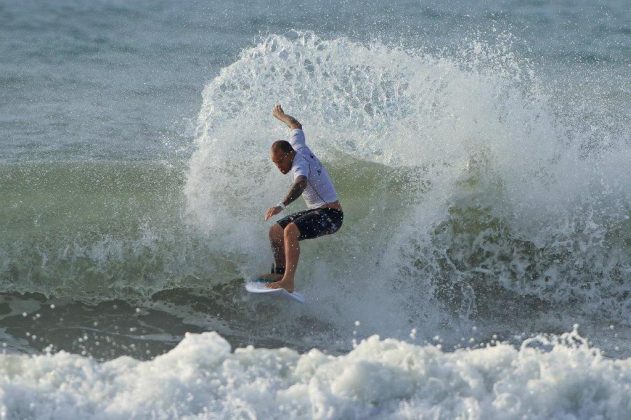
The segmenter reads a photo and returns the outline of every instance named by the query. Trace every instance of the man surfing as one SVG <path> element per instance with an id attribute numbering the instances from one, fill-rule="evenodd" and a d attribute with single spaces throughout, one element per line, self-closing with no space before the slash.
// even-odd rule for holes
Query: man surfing
<path id="1" fill-rule="evenodd" d="M 334 187 L 327 171 L 305 142 L 305 136 L 299 121 L 284 112 L 279 104 L 273 108 L 273 116 L 288 126 L 291 130 L 289 140 L 278 140 L 273 143 L 270 150 L 270 157 L 282 174 L 292 173 L 293 183 L 283 200 L 265 212 L 265 221 L 281 212 L 290 204 L 302 195 L 307 205 L 307 210 L 289 215 L 277 221 L 268 231 L 275 262 L 271 275 L 265 277 L 271 280 L 267 287 L 272 288 L 283 288 L 292 294 L 294 290 L 294 280 L 300 253 L 299 240 L 310 239 L 337 232 L 343 223 L 343 212 Z"/>

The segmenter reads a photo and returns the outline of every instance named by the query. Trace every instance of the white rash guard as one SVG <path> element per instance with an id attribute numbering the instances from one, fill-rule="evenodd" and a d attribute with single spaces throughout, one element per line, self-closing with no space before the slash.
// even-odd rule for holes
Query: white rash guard
<path id="1" fill-rule="evenodd" d="M 289 142 L 296 153 L 291 169 L 294 181 L 301 175 L 307 177 L 307 186 L 302 195 L 309 209 L 318 208 L 326 204 L 337 201 L 337 194 L 327 171 L 315 155 L 306 144 L 304 133 L 302 129 L 293 129 L 290 136 L 287 141 Z"/>

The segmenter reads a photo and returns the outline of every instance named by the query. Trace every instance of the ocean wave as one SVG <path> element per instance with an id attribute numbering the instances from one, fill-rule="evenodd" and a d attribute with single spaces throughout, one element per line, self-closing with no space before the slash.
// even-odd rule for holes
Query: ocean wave
<path id="1" fill-rule="evenodd" d="M 0 268 L 0 284 L 5 292 L 32 292 L 99 301 L 118 298 L 145 297 L 171 288 L 212 287 L 267 270 L 271 259 L 263 211 L 285 193 L 287 182 L 268 161 L 268 144 L 287 133 L 269 114 L 276 100 L 303 122 L 309 143 L 329 167 L 346 211 L 345 225 L 338 234 L 305 243 L 296 285 L 314 302 L 329 302 L 316 311 L 321 322 L 345 327 L 360 319 L 367 330 L 403 335 L 409 327 L 424 325 L 426 333 L 473 320 L 517 320 L 514 314 L 540 310 L 596 318 L 628 325 L 631 264 L 629 151 L 623 136 L 604 132 L 602 145 L 594 134 L 571 125 L 585 115 L 558 115 L 564 107 L 548 94 L 533 65 L 513 52 L 509 36 L 500 36 L 497 45 L 469 39 L 459 51 L 434 54 L 373 42 L 356 42 L 343 38 L 323 39 L 311 32 L 264 37 L 205 86 L 192 155 L 187 162 L 105 164 L 101 163 L 17 164 L 3 166 L 4 232 Z"/>
<path id="2" fill-rule="evenodd" d="M 273 35 L 262 39 L 206 86 L 198 122 L 197 151 L 192 154 L 184 190 L 189 218 L 197 228 L 222 241 L 226 250 L 245 256 L 244 260 L 260 261 L 260 250 L 267 246 L 258 218 L 261 207 L 282 195 L 285 183 L 266 159 L 270 140 L 284 135 L 283 128 L 268 115 L 272 104 L 277 100 L 303 122 L 310 144 L 330 165 L 348 217 L 343 230 L 334 237 L 304 247 L 317 249 L 318 263 L 301 265 L 301 276 L 307 284 L 322 278 L 342 279 L 343 300 L 354 299 L 351 289 L 360 290 L 366 309 L 353 317 L 369 316 L 375 305 L 396 309 L 400 319 L 445 321 L 437 314 L 444 310 L 465 320 L 497 304 L 496 296 L 514 297 L 513 301 L 522 308 L 537 300 L 544 306 L 628 322 L 628 279 L 631 272 L 629 217 L 630 180 L 626 166 L 630 151 L 623 137 L 608 136 L 599 143 L 593 132 L 581 131 L 583 117 L 577 114 L 559 116 L 561 99 L 551 97 L 529 61 L 514 54 L 510 36 L 499 36 L 496 45 L 471 39 L 457 52 L 438 56 L 377 43 L 357 43 L 344 38 L 322 39 L 312 33 L 295 33 L 285 36 Z M 388 319 L 390 309 L 379 314 Z"/>
<path id="3" fill-rule="evenodd" d="M 145 362 L 125 357 L 102 363 L 92 359 L 66 353 L 32 356 L 0 355 L 0 412 L 7 418 L 194 418 L 484 418 L 612 418 L 626 418 L 631 407 L 628 397 L 631 386 L 631 365 L 629 360 L 610 360 L 574 331 L 559 336 L 538 337 L 525 341 L 519 347 L 498 343 L 476 349 L 462 349 L 448 353 L 435 345 L 419 345 L 373 336 L 361 342 L 348 355 L 332 356 L 315 349 L 303 354 L 285 348 L 272 350 L 249 347 L 231 350 L 230 345 L 217 333 L 189 334 L 170 352 Z"/>

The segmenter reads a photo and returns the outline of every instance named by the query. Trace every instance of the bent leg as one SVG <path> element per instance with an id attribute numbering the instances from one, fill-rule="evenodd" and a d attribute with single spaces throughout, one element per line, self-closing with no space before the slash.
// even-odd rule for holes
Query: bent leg
<path id="1" fill-rule="evenodd" d="M 294 289 L 294 278 L 297 267 L 300 254 L 299 240 L 300 232 L 295 223 L 290 223 L 284 228 L 284 233 L 285 267 L 285 272 L 281 280 L 269 284 L 268 287 L 273 288 L 283 288 L 289 292 L 292 293 Z"/>
<path id="2" fill-rule="evenodd" d="M 269 230 L 269 237 L 275 263 L 276 269 L 283 268 L 284 270 L 285 264 L 284 233 L 284 230 L 279 224 L 275 223 Z"/>
<path id="3" fill-rule="evenodd" d="M 283 228 L 279 224 L 275 223 L 269 228 L 269 238 L 274 258 L 274 272 L 259 275 L 258 278 L 270 281 L 276 281 L 282 278 L 285 268 L 284 236 Z"/>

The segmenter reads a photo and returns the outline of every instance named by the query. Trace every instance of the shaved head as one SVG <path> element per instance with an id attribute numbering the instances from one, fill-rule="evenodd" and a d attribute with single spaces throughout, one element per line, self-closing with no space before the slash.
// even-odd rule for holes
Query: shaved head
<path id="1" fill-rule="evenodd" d="M 274 153 L 282 152 L 283 153 L 288 153 L 292 151 L 293 151 L 293 149 L 290 143 L 285 140 L 277 140 L 272 144 L 271 148 L 271 152 Z"/>
<path id="2" fill-rule="evenodd" d="M 276 140 L 272 145 L 270 149 L 270 155 L 271 159 L 280 171 L 284 174 L 288 173 L 291 169 L 295 152 L 290 143 L 284 140 Z"/>

